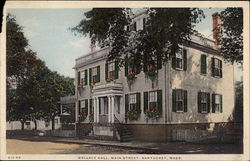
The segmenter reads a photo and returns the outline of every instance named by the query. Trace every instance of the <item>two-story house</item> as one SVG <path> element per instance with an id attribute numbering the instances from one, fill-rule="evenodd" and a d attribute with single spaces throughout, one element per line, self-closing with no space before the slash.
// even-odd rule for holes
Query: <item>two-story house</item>
<path id="1" fill-rule="evenodd" d="M 76 128 L 78 136 L 88 135 L 111 138 L 122 139 L 126 140 L 126 136 L 132 135 L 134 139 L 148 141 L 161 141 L 184 140 L 194 136 L 195 131 L 204 130 L 210 130 L 214 131 L 228 128 L 234 109 L 234 94 L 233 65 L 229 63 L 225 63 L 218 51 L 215 41 L 200 36 L 192 35 L 191 41 L 187 44 L 183 44 L 181 48 L 172 59 L 164 65 L 159 67 L 157 73 L 152 73 L 155 79 L 151 79 L 145 75 L 145 70 L 134 76 L 134 71 L 129 67 L 128 62 L 125 67 L 118 70 L 117 62 L 106 62 L 110 49 L 108 45 L 76 59 L 75 70 L 77 103 L 75 108 L 77 125 Z M 143 28 L 143 23 L 147 15 L 140 13 L 133 20 L 129 30 L 138 30 Z"/>

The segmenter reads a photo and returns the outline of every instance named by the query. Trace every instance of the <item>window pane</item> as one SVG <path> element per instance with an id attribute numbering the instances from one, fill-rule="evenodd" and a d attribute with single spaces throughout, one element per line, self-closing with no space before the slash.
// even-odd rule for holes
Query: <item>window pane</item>
<path id="1" fill-rule="evenodd" d="M 155 90 L 154 92 L 150 92 L 149 95 L 149 101 L 152 102 L 157 102 L 157 92 Z"/>
<path id="2" fill-rule="evenodd" d="M 132 94 L 128 97 L 130 97 L 130 105 L 132 103 L 136 103 L 136 95 L 134 94 Z"/>
<path id="3" fill-rule="evenodd" d="M 92 75 L 95 76 L 97 75 L 97 68 L 93 68 L 92 71 Z"/>

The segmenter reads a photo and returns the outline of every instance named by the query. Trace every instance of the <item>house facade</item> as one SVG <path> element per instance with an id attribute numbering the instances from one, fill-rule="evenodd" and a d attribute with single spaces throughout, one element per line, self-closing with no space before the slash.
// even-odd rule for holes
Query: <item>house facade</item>
<path id="1" fill-rule="evenodd" d="M 76 59 L 75 69 L 76 87 L 76 96 L 75 119 L 77 123 L 76 129 L 79 136 L 83 135 L 115 138 L 119 140 L 128 133 L 132 135 L 134 139 L 148 141 L 167 141 L 178 140 L 178 135 L 184 132 L 186 134 L 180 140 L 191 137 L 195 131 L 203 130 L 204 131 L 229 130 L 231 126 L 231 122 L 234 109 L 234 82 L 233 75 L 234 69 L 232 64 L 224 62 L 221 55 L 218 53 L 215 41 L 199 36 L 192 35 L 190 43 L 182 45 L 180 50 L 176 52 L 176 56 L 159 68 L 152 78 L 144 74 L 148 71 L 142 71 L 136 76 L 127 63 L 125 67 L 118 69 L 117 62 L 106 62 L 108 54 L 111 49 L 109 46 L 105 46 L 88 54 Z M 138 30 L 143 28 L 143 22 L 146 18 L 146 14 L 138 14 L 133 20 L 130 30 Z"/>

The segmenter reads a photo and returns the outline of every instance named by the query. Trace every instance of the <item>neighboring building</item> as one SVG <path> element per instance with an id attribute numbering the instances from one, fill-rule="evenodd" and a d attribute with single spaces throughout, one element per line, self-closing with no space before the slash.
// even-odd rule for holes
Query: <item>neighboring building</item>
<path id="1" fill-rule="evenodd" d="M 199 36 L 193 36 L 189 44 L 183 44 L 182 48 L 171 61 L 160 67 L 157 74 L 157 79 L 154 81 L 146 77 L 143 71 L 139 73 L 133 83 L 128 83 L 127 78 L 131 76 L 131 69 L 127 66 L 119 70 L 116 62 L 106 63 L 108 53 L 111 50 L 109 46 L 105 46 L 98 50 L 76 59 L 75 69 L 76 87 L 76 122 L 78 122 L 76 128 L 78 136 L 89 135 L 121 139 L 125 139 L 126 133 L 131 133 L 135 139 L 147 141 L 159 141 L 186 140 L 190 137 L 195 137 L 188 131 L 211 130 L 221 130 L 222 125 L 227 130 L 234 108 L 234 81 L 233 77 L 234 69 L 232 64 L 223 61 L 217 50 L 215 41 Z M 133 20 L 130 30 L 137 30 L 143 28 L 143 22 L 147 15 L 139 13 Z M 179 135 L 184 135 L 181 139 Z"/>
<path id="2" fill-rule="evenodd" d="M 52 123 L 51 121 L 47 122 L 41 119 L 42 120 L 37 120 L 37 130 L 51 130 L 52 128 Z M 19 121 L 7 121 L 6 124 L 6 130 L 21 130 L 21 122 Z M 35 128 L 35 123 L 32 121 L 26 121 L 24 125 L 24 130 L 34 130 Z M 55 117 L 55 129 L 59 129 L 61 126 L 60 122 L 60 118 L 59 117 Z"/>

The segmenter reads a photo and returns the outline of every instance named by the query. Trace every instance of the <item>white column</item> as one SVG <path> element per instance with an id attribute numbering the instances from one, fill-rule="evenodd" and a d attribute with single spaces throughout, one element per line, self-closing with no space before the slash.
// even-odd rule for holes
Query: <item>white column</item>
<path id="1" fill-rule="evenodd" d="M 78 110 L 79 104 L 78 106 L 79 101 L 78 100 L 75 104 L 75 122 L 78 122 L 78 118 L 79 119 L 78 117 L 79 113 L 78 115 L 79 108 Z"/>
<path id="2" fill-rule="evenodd" d="M 94 111 L 94 115 L 93 113 L 94 117 L 94 122 L 96 123 L 97 120 L 96 113 L 97 110 L 95 109 L 97 108 L 96 105 L 96 97 L 93 98 Z"/>
<path id="3" fill-rule="evenodd" d="M 112 97 L 108 96 L 108 122 L 111 123 L 111 98 Z"/>
<path id="4" fill-rule="evenodd" d="M 114 116 L 115 112 L 114 114 L 115 108 L 114 110 L 115 105 L 114 96 L 112 96 L 111 99 L 111 122 L 114 123 Z"/>
<path id="5" fill-rule="evenodd" d="M 96 105 L 97 103 L 96 108 L 97 106 L 96 113 L 97 115 L 96 122 L 99 123 L 99 98 L 97 97 Z"/>

